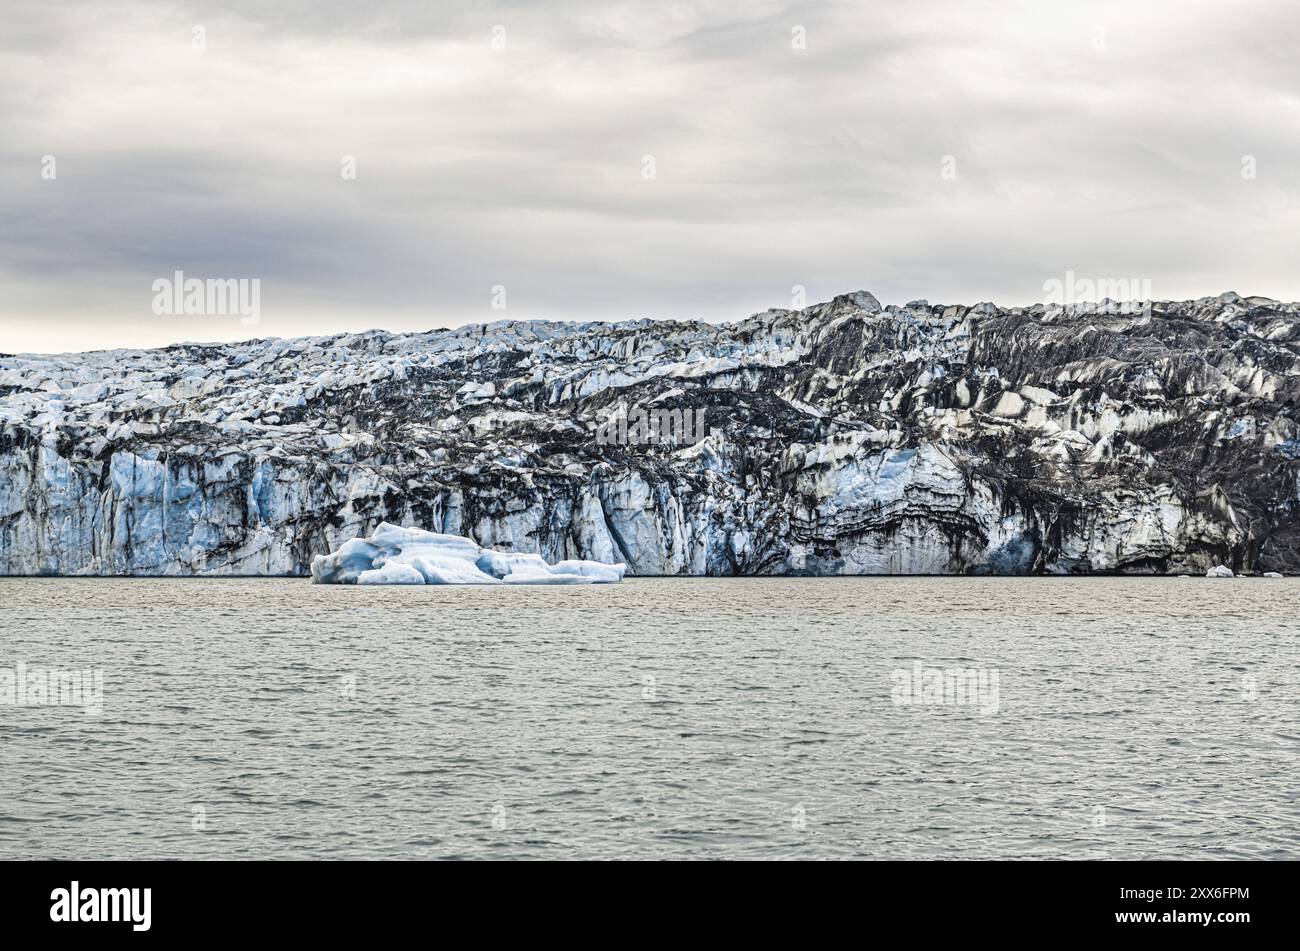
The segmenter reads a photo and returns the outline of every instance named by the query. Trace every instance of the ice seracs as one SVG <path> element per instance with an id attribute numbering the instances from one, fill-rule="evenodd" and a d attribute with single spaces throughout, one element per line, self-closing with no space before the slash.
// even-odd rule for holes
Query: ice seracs
<path id="1" fill-rule="evenodd" d="M 334 553 L 314 557 L 311 567 L 313 582 L 323 584 L 395 585 L 472 585 L 517 584 L 540 585 L 613 583 L 623 580 L 625 565 L 566 559 L 552 566 L 537 554 L 499 552 L 482 548 L 469 539 L 455 535 L 436 533 L 417 528 L 397 526 L 384 522 L 367 538 L 356 538 L 342 544 Z"/>
<path id="2" fill-rule="evenodd" d="M 503 322 L 404 334 L 380 332 L 53 356 L 0 354 L 0 575 L 307 575 L 314 559 L 389 522 L 471 539 L 484 549 L 614 564 L 640 575 L 1135 573 L 1202 575 L 1216 564 L 1234 565 L 1236 576 L 1272 571 L 1300 574 L 1300 305 L 1237 295 L 1152 304 L 1148 313 L 1111 312 L 1108 308 L 939 304 L 887 305 L 861 291 L 796 310 L 769 310 L 741 321 Z M 440 580 L 543 574 L 526 562 L 482 568 L 476 557 L 425 561 Z M 386 568 L 357 546 L 355 578 L 414 582 L 415 565 Z M 691 437 L 645 439 L 635 420 Z"/>

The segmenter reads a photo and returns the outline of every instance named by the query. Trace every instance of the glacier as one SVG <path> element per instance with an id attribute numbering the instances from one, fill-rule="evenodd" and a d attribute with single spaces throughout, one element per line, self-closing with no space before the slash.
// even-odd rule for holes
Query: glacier
<path id="1" fill-rule="evenodd" d="M 509 584 L 533 585 L 614 583 L 623 580 L 626 565 L 567 559 L 551 566 L 537 554 L 501 552 L 485 549 L 464 537 L 381 523 L 369 537 L 349 540 L 331 554 L 315 556 L 310 567 L 313 582 L 321 584 L 398 585 L 421 584 L 446 585 Z"/>
<path id="2" fill-rule="evenodd" d="M 1300 572 L 1300 305 L 1234 294 L 1148 305 L 1135 313 L 1084 305 L 888 304 L 863 290 L 799 309 L 773 309 L 733 323 L 641 319 L 621 322 L 503 321 L 416 333 L 370 332 L 58 355 L 0 354 L 0 575 L 311 575 L 315 561 L 388 526 L 427 529 L 497 553 L 624 565 L 632 575 L 1201 573 L 1221 564 L 1237 574 Z M 640 420 L 671 414 L 695 422 L 690 441 L 622 439 L 617 414 Z M 415 566 L 395 559 L 384 577 L 414 581 Z"/>

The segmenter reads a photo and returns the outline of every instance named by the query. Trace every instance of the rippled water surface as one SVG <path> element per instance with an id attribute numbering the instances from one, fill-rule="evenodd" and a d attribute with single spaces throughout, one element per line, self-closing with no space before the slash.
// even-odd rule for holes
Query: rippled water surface
<path id="1" fill-rule="evenodd" d="M 191 858 L 715 857 L 754 858 L 1300 857 L 1300 642 L 1295 579 L 648 579 L 584 588 L 327 588 L 296 580 L 0 580 L 0 665 L 104 670 L 104 711 L 0 704 L 0 858 Z M 895 671 L 911 676 L 915 663 L 997 674 L 997 704 L 898 704 Z"/>

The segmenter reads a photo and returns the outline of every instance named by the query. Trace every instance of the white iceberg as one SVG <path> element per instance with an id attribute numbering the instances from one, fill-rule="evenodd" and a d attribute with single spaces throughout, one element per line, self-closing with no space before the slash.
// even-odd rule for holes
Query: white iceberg
<path id="1" fill-rule="evenodd" d="M 1279 579 L 1284 577 L 1284 575 L 1280 573 L 1273 571 L 1269 571 L 1263 573 L 1262 577 L 1266 578 L 1275 579 Z"/>
<path id="2" fill-rule="evenodd" d="M 1212 568 L 1207 571 L 1205 577 L 1210 578 L 1231 578 L 1235 577 L 1233 571 L 1224 565 L 1219 565 Z"/>
<path id="3" fill-rule="evenodd" d="M 342 544 L 334 553 L 314 557 L 311 568 L 313 583 L 324 584 L 401 585 L 408 584 L 586 584 L 619 582 L 624 578 L 625 564 L 606 564 L 592 561 L 570 560 L 550 565 L 539 555 L 500 552 L 481 548 L 468 538 L 397 526 L 384 522 L 367 538 L 356 538 Z"/>

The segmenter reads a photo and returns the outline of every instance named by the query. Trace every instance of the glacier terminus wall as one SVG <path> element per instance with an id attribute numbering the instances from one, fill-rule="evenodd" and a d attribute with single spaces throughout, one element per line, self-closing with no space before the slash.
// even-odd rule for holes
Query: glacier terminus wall
<path id="1" fill-rule="evenodd" d="M 771 310 L 731 324 L 642 320 L 617 323 L 505 322 L 412 334 L 369 333 L 54 356 L 0 354 L 0 575 L 307 575 L 313 558 L 386 522 L 469 537 L 484 548 L 626 564 L 630 574 L 1200 573 L 1221 562 L 1239 572 L 1300 572 L 1300 306 L 1234 295 L 1134 308 L 890 305 L 862 291 L 800 310 Z M 636 438 L 636 427 L 609 427 L 615 414 L 693 420 L 690 438 Z"/>

